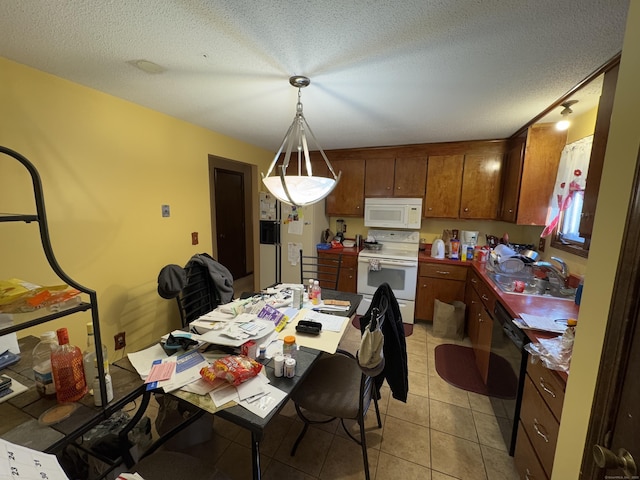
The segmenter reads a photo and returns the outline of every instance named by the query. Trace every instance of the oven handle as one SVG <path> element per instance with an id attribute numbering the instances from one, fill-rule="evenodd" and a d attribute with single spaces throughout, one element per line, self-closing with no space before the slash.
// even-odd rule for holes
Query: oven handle
<path id="1" fill-rule="evenodd" d="M 417 267 L 417 263 L 412 261 L 392 260 L 379 259 L 379 264 L 382 265 L 392 266 L 407 267 Z M 362 259 L 358 259 L 359 262 L 364 263 L 370 263 L 370 258 L 364 258 Z"/>
<path id="2" fill-rule="evenodd" d="M 371 303 L 373 298 L 374 297 L 368 298 L 364 296 L 363 297 L 360 303 Z M 396 298 L 399 307 L 401 308 L 406 306 L 408 305 L 401 300 L 397 299 Z"/>

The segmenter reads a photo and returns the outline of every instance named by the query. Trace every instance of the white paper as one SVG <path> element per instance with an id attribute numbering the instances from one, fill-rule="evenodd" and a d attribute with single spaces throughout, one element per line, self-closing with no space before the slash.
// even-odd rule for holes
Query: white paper
<path id="1" fill-rule="evenodd" d="M 217 389 L 209 393 L 216 407 L 220 407 L 231 401 L 238 403 L 239 399 L 236 387 L 230 384 L 226 387 Z"/>
<path id="2" fill-rule="evenodd" d="M 168 358 L 168 356 L 160 344 L 156 344 L 148 348 L 140 351 L 127 354 L 129 360 L 140 376 L 142 380 L 145 380 L 148 375 L 155 360 Z"/>
<path id="3" fill-rule="evenodd" d="M 298 320 L 309 320 L 321 323 L 322 325 L 322 330 L 337 332 L 340 332 L 345 321 L 349 321 L 347 317 L 338 316 L 314 311 L 302 310 Z"/>
<path id="4" fill-rule="evenodd" d="M 303 231 L 304 223 L 305 222 L 298 220 L 294 221 L 290 221 L 288 224 L 288 233 L 291 234 L 298 235 L 302 235 Z"/>
<path id="5" fill-rule="evenodd" d="M 200 371 L 203 367 L 207 367 L 209 364 L 199 352 L 193 350 L 174 356 L 162 360 L 162 362 L 177 362 L 175 371 L 172 377 L 167 380 L 150 383 L 146 389 L 155 388 L 161 388 L 167 393 L 178 389 L 201 378 Z"/>
<path id="6" fill-rule="evenodd" d="M 40 480 L 44 479 L 53 480 L 67 480 L 68 478 L 60 466 L 55 455 L 47 454 L 0 439 L 0 478 L 5 479 Z"/>
<path id="7" fill-rule="evenodd" d="M 255 414 L 263 418 L 267 416 L 286 396 L 286 393 L 270 384 L 267 384 L 265 388 L 266 393 L 255 401 L 251 402 L 245 400 L 240 402 L 240 405 Z"/>
<path id="8" fill-rule="evenodd" d="M 295 266 L 300 262 L 300 252 L 303 248 L 302 243 L 297 243 L 289 242 L 287 246 L 288 252 L 287 258 L 290 265 Z"/>
<path id="9" fill-rule="evenodd" d="M 262 375 L 258 375 L 242 383 L 236 387 L 238 395 L 238 397 L 241 401 L 265 392 L 265 385 L 268 384 L 268 379 Z"/>
<path id="10" fill-rule="evenodd" d="M 20 352 L 16 333 L 15 332 L 0 336 L 0 354 L 8 350 L 12 353 L 17 355 L 21 353 Z M 9 327 L 13 326 L 13 319 L 12 315 L 8 314 L 0 314 L 0 329 Z"/>
<path id="11" fill-rule="evenodd" d="M 524 328 L 528 328 L 556 333 L 563 333 L 566 328 L 566 320 L 562 323 L 556 322 L 555 319 L 539 316 L 522 313 L 520 313 L 520 317 L 524 323 Z"/>

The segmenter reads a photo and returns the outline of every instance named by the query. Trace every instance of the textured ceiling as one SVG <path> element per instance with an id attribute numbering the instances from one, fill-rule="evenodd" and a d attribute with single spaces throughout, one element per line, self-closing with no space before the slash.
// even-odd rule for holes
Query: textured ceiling
<path id="1" fill-rule="evenodd" d="M 290 86 L 287 78 L 294 74 L 310 76 L 312 85 L 302 91 L 305 116 L 324 149 L 508 137 L 621 50 L 629 0 L 395 0 L 303 0 L 1 0 L 0 5 L 0 56 L 96 89 L 268 149 L 276 150 L 294 115 L 297 90 Z M 148 74 L 128 63 L 143 58 L 167 69 L 162 73 Z M 572 108 L 577 114 L 593 100 L 586 98 Z"/>

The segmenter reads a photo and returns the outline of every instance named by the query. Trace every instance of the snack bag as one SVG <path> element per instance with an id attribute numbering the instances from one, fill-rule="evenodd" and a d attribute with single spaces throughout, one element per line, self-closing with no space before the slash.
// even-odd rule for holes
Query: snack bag
<path id="1" fill-rule="evenodd" d="M 200 372 L 203 379 L 209 382 L 213 383 L 216 378 L 221 378 L 236 386 L 254 377 L 260 372 L 262 365 L 254 360 L 244 355 L 232 355 L 216 360 L 211 366 L 202 368 Z"/>

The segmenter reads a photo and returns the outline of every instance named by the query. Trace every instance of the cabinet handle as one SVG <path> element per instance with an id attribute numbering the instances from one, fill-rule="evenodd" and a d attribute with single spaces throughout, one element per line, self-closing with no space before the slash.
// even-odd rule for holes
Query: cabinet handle
<path id="1" fill-rule="evenodd" d="M 547 387 L 547 385 L 545 381 L 544 382 L 544 377 L 541 376 L 540 379 L 539 384 L 545 392 L 547 392 L 551 397 L 556 398 L 556 395 L 554 391 Z"/>
<path id="2" fill-rule="evenodd" d="M 359 205 L 355 207 L 357 208 L 355 209 L 360 209 L 360 205 Z"/>
<path id="3" fill-rule="evenodd" d="M 488 298 L 486 294 L 482 294 L 481 298 L 485 301 L 489 301 L 489 296 Z"/>
<path id="4" fill-rule="evenodd" d="M 526 470 L 525 476 L 525 480 L 535 480 L 535 477 L 532 477 L 530 472 L 528 468 Z"/>
<path id="5" fill-rule="evenodd" d="M 434 209 L 432 207 L 428 207 L 428 211 L 432 211 Z"/>
<path id="6" fill-rule="evenodd" d="M 467 208 L 466 206 L 463 211 L 466 212 L 470 211 L 469 210 L 468 206 Z"/>
<path id="7" fill-rule="evenodd" d="M 541 425 L 540 425 L 536 418 L 534 418 L 534 423 L 533 425 L 534 429 L 538 435 L 542 437 L 546 443 L 550 443 L 547 435 L 540 430 L 540 427 L 545 428 Z"/>
<path id="8" fill-rule="evenodd" d="M 397 190 L 401 190 L 401 187 L 399 186 L 398 185 Z"/>
<path id="9" fill-rule="evenodd" d="M 471 278 L 471 283 L 476 284 L 478 283 L 476 279 L 477 278 Z"/>
<path id="10" fill-rule="evenodd" d="M 452 272 L 446 271 L 436 271 L 436 273 L 443 275 L 448 275 Z"/>
<path id="11" fill-rule="evenodd" d="M 386 190 L 390 190 L 392 188 L 388 186 L 387 185 Z"/>

